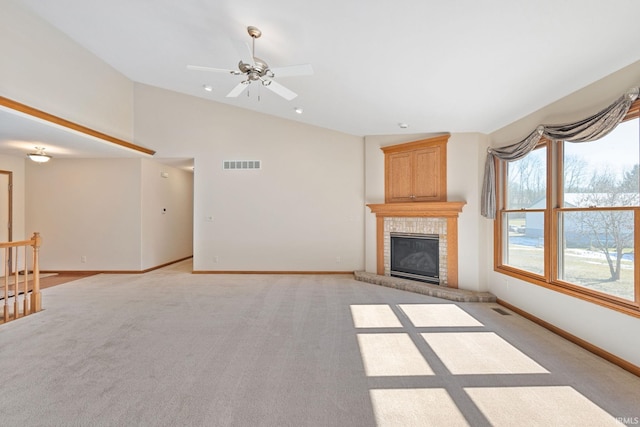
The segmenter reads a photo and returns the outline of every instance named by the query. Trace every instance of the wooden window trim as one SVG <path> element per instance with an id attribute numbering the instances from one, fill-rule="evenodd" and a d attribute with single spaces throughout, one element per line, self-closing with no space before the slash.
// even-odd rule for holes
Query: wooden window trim
<path id="1" fill-rule="evenodd" d="M 585 208 L 563 208 L 563 182 L 561 178 L 563 169 L 562 142 L 552 142 L 543 138 L 539 144 L 547 144 L 547 209 L 541 209 L 525 210 L 529 212 L 545 212 L 544 239 L 544 275 L 540 275 L 510 266 L 502 264 L 504 250 L 503 231 L 503 214 L 511 212 L 522 212 L 523 210 L 511 210 L 505 208 L 506 199 L 507 181 L 505 163 L 496 159 L 497 201 L 496 205 L 498 210 L 494 224 L 494 271 L 536 285 L 635 317 L 640 318 L 640 257 L 634 257 L 634 301 L 628 300 L 566 282 L 557 279 L 558 241 L 558 213 L 563 212 L 598 210 L 604 211 L 617 210 L 634 210 L 634 248 L 640 248 L 640 207 L 607 207 Z M 623 121 L 635 119 L 640 120 L 640 98 L 631 106 Z M 553 192 L 555 188 L 555 198 Z"/>

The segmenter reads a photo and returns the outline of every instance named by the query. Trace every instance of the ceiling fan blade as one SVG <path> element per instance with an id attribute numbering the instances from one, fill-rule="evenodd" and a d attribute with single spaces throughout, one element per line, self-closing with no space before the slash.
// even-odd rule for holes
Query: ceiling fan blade
<path id="1" fill-rule="evenodd" d="M 237 97 L 250 85 L 244 82 L 241 82 L 232 89 L 226 96 L 227 97 Z"/>
<path id="2" fill-rule="evenodd" d="M 187 69 L 192 70 L 200 71 L 215 72 L 221 72 L 235 74 L 236 72 L 237 71 L 226 69 L 222 69 L 209 67 L 192 65 L 187 65 Z"/>
<path id="3" fill-rule="evenodd" d="M 234 41 L 234 44 L 238 54 L 239 54 L 240 58 L 243 63 L 248 64 L 255 67 L 255 61 L 252 52 L 251 48 L 248 43 L 240 41 Z"/>
<path id="4" fill-rule="evenodd" d="M 270 68 L 273 73 L 275 77 L 303 76 L 313 75 L 314 72 L 312 66 L 309 64 L 302 64 L 298 65 Z"/>
<path id="5" fill-rule="evenodd" d="M 269 84 L 264 86 L 265 87 L 284 98 L 289 101 L 297 97 L 297 94 L 289 89 L 276 82 L 271 80 Z"/>

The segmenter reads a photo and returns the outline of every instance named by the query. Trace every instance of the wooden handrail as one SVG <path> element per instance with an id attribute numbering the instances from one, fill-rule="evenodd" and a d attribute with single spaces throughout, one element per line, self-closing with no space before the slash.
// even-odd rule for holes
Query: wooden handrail
<path id="1" fill-rule="evenodd" d="M 0 248 L 18 247 L 23 246 L 31 246 L 35 243 L 33 238 L 30 240 L 17 241 L 7 242 L 0 242 Z M 37 234 L 39 233 L 35 233 L 33 234 Z"/>
<path id="2" fill-rule="evenodd" d="M 17 241 L 13 242 L 0 242 L 0 249 L 4 249 L 2 252 L 4 269 L 3 280 L 3 297 L 4 301 L 2 321 L 7 322 L 42 310 L 41 299 L 39 269 L 39 250 L 41 243 L 41 238 L 39 233 L 35 232 L 30 240 Z M 22 311 L 19 303 L 20 297 L 20 278 L 18 265 L 19 251 L 20 246 L 24 248 L 24 266 L 23 270 L 24 274 L 22 296 Z M 30 299 L 28 296 L 29 292 L 29 278 L 27 262 L 27 249 L 30 245 L 32 249 L 32 258 L 33 276 Z M 12 274 L 15 280 L 11 286 L 9 283 L 9 278 Z M 13 310 L 8 301 L 13 298 Z M 13 295 L 9 294 L 10 287 L 13 287 Z"/>

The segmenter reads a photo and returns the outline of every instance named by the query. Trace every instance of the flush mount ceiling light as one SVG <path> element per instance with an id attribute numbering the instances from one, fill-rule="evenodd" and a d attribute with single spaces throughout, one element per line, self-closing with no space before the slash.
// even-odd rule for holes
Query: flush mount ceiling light
<path id="1" fill-rule="evenodd" d="M 404 123 L 398 123 L 398 126 L 402 129 L 406 129 L 410 126 L 408 124 Z"/>
<path id="2" fill-rule="evenodd" d="M 39 163 L 43 163 L 48 162 L 51 158 L 52 157 L 44 153 L 45 148 L 41 147 L 35 147 L 36 151 L 35 153 L 31 153 L 27 155 L 28 158 L 33 161 Z"/>
<path id="3" fill-rule="evenodd" d="M 302 114 L 304 110 L 303 109 L 302 107 L 295 107 L 294 109 L 295 113 L 300 114 Z"/>
<path id="4" fill-rule="evenodd" d="M 208 85 L 204 84 L 206 85 L 203 85 L 203 89 L 208 92 L 212 92 L 213 90 L 212 86 Z"/>

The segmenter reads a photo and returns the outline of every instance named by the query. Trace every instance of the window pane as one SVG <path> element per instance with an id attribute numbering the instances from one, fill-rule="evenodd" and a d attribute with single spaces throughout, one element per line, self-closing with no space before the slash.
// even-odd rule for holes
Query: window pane
<path id="1" fill-rule="evenodd" d="M 534 150 L 522 159 L 507 163 L 507 179 L 508 183 L 507 192 L 507 209 L 535 208 L 542 209 L 546 208 L 546 179 L 547 175 L 546 160 L 546 145 Z"/>
<path id="2" fill-rule="evenodd" d="M 563 175 L 564 179 L 564 207 L 582 207 L 597 206 L 602 207 L 625 206 L 639 206 L 639 174 L 640 152 L 639 121 L 635 119 L 620 124 L 608 135 L 596 141 L 583 143 L 564 143 Z"/>
<path id="3" fill-rule="evenodd" d="M 505 213 L 503 223 L 505 226 L 503 233 L 505 245 L 503 257 L 503 264 L 534 273 L 540 275 L 544 275 L 544 212 L 519 212 L 517 213 Z"/>
<path id="4" fill-rule="evenodd" d="M 559 279 L 574 284 L 630 300 L 634 300 L 634 228 L 633 211 L 581 211 L 560 213 L 559 225 L 561 247 L 559 251 L 558 270 Z"/>

